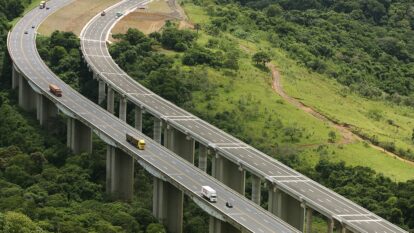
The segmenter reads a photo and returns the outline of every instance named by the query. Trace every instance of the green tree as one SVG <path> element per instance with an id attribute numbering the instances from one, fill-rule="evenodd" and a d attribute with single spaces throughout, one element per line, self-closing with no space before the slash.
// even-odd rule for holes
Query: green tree
<path id="1" fill-rule="evenodd" d="M 146 229 L 146 233 L 166 233 L 166 231 L 163 225 L 156 223 L 151 223 L 151 225 L 150 223 Z"/>
<path id="2" fill-rule="evenodd" d="M 7 233 L 42 233 L 46 232 L 42 229 L 28 217 L 25 215 L 20 213 L 10 211 L 6 213 L 2 216 L 1 212 L 0 214 L 0 232 Z"/>
<path id="3" fill-rule="evenodd" d="M 270 56 L 267 52 L 261 51 L 260 51 L 256 53 L 252 56 L 253 63 L 254 61 L 256 64 L 260 64 L 264 66 L 267 63 L 271 61 L 271 57 Z"/>
<path id="4" fill-rule="evenodd" d="M 328 138 L 329 136 L 328 140 L 330 143 L 334 143 L 336 140 L 337 136 L 335 132 L 336 131 L 330 131 L 328 134 Z"/>
<path id="5" fill-rule="evenodd" d="M 199 23 L 195 23 L 197 24 L 194 24 L 194 28 L 196 31 L 198 35 L 199 30 L 201 29 L 201 25 Z"/>

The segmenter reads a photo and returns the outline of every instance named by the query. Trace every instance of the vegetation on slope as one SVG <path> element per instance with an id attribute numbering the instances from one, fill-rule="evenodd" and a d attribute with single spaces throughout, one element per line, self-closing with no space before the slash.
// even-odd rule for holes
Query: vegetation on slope
<path id="1" fill-rule="evenodd" d="M 198 100 L 192 95 L 199 90 L 201 80 L 204 93 L 208 91 L 210 85 L 215 86 L 206 76 L 199 76 L 197 72 L 203 69 L 199 64 L 216 68 L 224 66 L 227 54 L 223 51 L 213 50 L 209 47 L 203 48 L 196 43 L 194 39 L 187 40 L 189 32 L 175 29 L 173 25 L 168 25 L 163 32 L 153 33 L 148 37 L 134 29 L 129 29 L 125 35 L 116 35 L 118 42 L 113 44 L 110 49 L 112 55 L 118 63 L 135 79 L 162 96 L 192 111 Z M 359 166 L 355 167 L 345 166 L 343 162 L 337 163 L 322 159 L 313 167 L 298 157 L 296 151 L 291 148 L 280 148 L 279 153 L 272 152 L 278 159 L 308 176 L 393 222 L 405 228 L 413 228 L 413 217 L 411 213 L 414 209 L 413 198 L 410 194 L 414 185 L 413 181 L 398 183 L 368 168 Z M 243 126 L 236 127 L 235 121 L 240 120 L 239 112 L 233 115 L 229 113 L 222 114 L 220 118 L 216 117 L 211 119 L 214 123 L 234 134 L 249 137 L 249 132 L 244 132 Z M 170 48 L 180 51 L 185 48 L 181 54 L 174 53 L 175 60 L 166 55 L 172 52 L 163 50 L 159 47 Z M 281 127 L 274 129 L 278 133 L 289 131 Z M 189 60 L 193 61 L 190 66 L 182 65 Z M 163 41 L 176 41 L 172 44 L 163 44 Z M 177 82 L 181 82 L 181 89 L 176 89 Z M 215 105 L 209 110 L 214 111 Z M 161 75 L 159 70 L 161 70 L 165 75 Z M 294 138 L 295 132 L 289 139 Z M 266 197 L 266 190 L 262 191 Z M 167 75 L 170 71 L 173 75 Z M 204 73 L 204 75 L 210 75 L 210 73 Z M 263 207 L 267 205 L 265 200 Z M 238 68 L 227 68 L 233 70 Z"/>
<path id="2" fill-rule="evenodd" d="M 407 159 L 411 159 L 411 152 L 414 148 L 414 144 L 412 140 L 412 129 L 413 125 L 410 116 L 413 112 L 412 107 L 399 106 L 388 101 L 369 99 L 360 95 L 341 85 L 334 79 L 327 78 L 325 74 L 314 72 L 299 62 L 295 61 L 290 53 L 269 41 L 269 36 L 277 32 L 273 30 L 265 31 L 258 29 L 253 20 L 247 17 L 252 14 L 265 14 L 261 11 L 254 10 L 233 4 L 228 4 L 217 6 L 209 0 L 198 6 L 187 2 L 183 3 L 187 13 L 193 22 L 201 26 L 198 42 L 207 45 L 210 38 L 226 41 L 232 40 L 232 44 L 239 44 L 240 51 L 250 57 L 254 52 L 265 51 L 272 55 L 273 61 L 280 71 L 283 85 L 287 93 L 336 122 L 344 125 L 373 143 L 378 145 Z M 363 165 L 368 166 L 393 178 L 400 180 L 412 179 L 412 166 L 393 159 L 380 151 L 367 148 L 363 143 L 355 143 L 343 145 L 330 145 L 328 150 L 318 150 L 318 145 L 326 145 L 328 133 L 323 135 L 318 131 L 323 127 L 312 122 L 305 128 L 320 141 L 309 141 L 305 137 L 297 144 L 304 157 L 312 163 L 316 163 L 323 151 L 323 156 L 327 155 L 334 160 L 343 160 L 350 164 L 360 165 L 354 161 L 354 157 Z M 215 72 L 214 77 L 209 79 L 219 86 L 227 86 L 219 92 L 218 97 L 210 100 L 212 106 L 233 105 L 235 93 L 244 93 L 253 86 L 263 83 L 263 88 L 249 92 L 262 102 L 262 106 L 267 104 L 262 101 L 273 102 L 281 102 L 285 104 L 274 107 L 266 106 L 262 108 L 275 109 L 281 113 L 279 117 L 283 123 L 284 119 L 302 124 L 309 122 L 312 117 L 302 115 L 297 111 L 289 111 L 284 101 L 280 101 L 276 97 L 264 95 L 267 91 L 271 93 L 269 82 L 260 76 L 271 75 L 252 72 L 254 68 L 249 60 L 239 59 L 241 70 L 234 75 L 226 75 L 222 72 Z M 214 25 L 213 21 L 220 21 L 224 16 L 231 19 L 228 27 L 221 29 Z M 252 129 L 263 133 L 263 122 L 266 117 L 258 117 L 262 123 L 254 122 Z M 235 78 L 247 74 L 248 80 Z M 341 142 L 341 135 L 336 132 L 336 140 Z M 198 96 L 203 100 L 205 95 L 202 91 Z M 207 101 L 198 101 L 195 107 L 202 103 Z M 372 118 L 379 115 L 378 121 Z M 276 140 L 278 144 L 287 144 Z M 261 142 L 257 138 L 254 142 Z M 256 146 L 262 149 L 261 145 Z M 296 117 L 295 121 L 291 117 Z M 352 155 L 351 151 L 356 153 Z"/>
<path id="3" fill-rule="evenodd" d="M 144 193 L 151 189 L 149 184 L 151 180 L 139 168 L 136 174 L 137 180 L 139 198 L 130 203 L 112 202 L 106 197 L 103 189 L 105 181 L 105 144 L 95 141 L 93 154 L 72 155 L 65 145 L 64 121 L 57 120 L 49 127 L 54 130 L 45 131 L 39 128 L 35 119 L 21 113 L 9 100 L 9 93 L 2 91 L 1 95 L 0 116 L 0 178 L 0 219 L 5 218 L 0 223 L 0 232 L 33 232 L 25 229 L 38 229 L 39 232 L 161 232 L 148 230 L 156 225 L 158 229 L 163 229 L 149 211 L 151 196 Z"/>
<path id="4" fill-rule="evenodd" d="M 94 154 L 73 155 L 66 147 L 65 140 L 65 122 L 62 116 L 50 122 L 49 130 L 41 129 L 31 113 L 24 113 L 16 105 L 17 92 L 9 91 L 11 76 L 11 63 L 7 55 L 6 38 L 10 26 L 8 22 L 21 14 L 27 2 L 9 0 L 0 2 L 0 57 L 2 61 L 0 76 L 0 226 L 0 232 L 8 233 L 17 232 L 23 233 L 34 232 L 129 232 L 165 232 L 164 227 L 158 223 L 150 211 L 151 195 L 151 181 L 141 168 L 136 170 L 137 186 L 141 188 L 135 192 L 141 197 L 130 203 L 112 202 L 106 197 L 103 189 L 105 181 L 105 145 L 98 140 L 94 141 Z M 53 69 L 63 74 L 65 78 L 81 77 L 82 73 L 76 73 L 82 67 L 78 49 L 70 51 L 69 62 L 71 67 L 65 67 L 64 62 L 52 65 Z M 73 43 L 72 36 L 60 33 L 56 33 L 55 39 L 59 37 L 59 42 L 54 42 L 53 47 L 61 43 Z M 75 45 L 79 49 L 79 42 L 76 38 Z M 71 46 L 65 47 L 70 50 Z"/>
<path id="5" fill-rule="evenodd" d="M 194 1 L 209 15 L 196 22 L 201 24 L 207 33 L 214 36 L 230 34 L 240 39 L 254 42 L 259 48 L 268 50 L 281 70 L 288 92 L 335 121 L 347 125 L 355 132 L 373 143 L 399 155 L 412 160 L 414 147 L 412 138 L 413 124 L 407 117 L 408 112 L 412 112 L 412 102 L 413 52 L 414 47 L 412 23 L 413 15 L 413 5 L 408 1 L 400 1 L 386 2 L 373 0 L 369 2 L 382 10 L 380 16 L 373 16 L 371 10 L 364 1 L 350 1 L 349 5 L 339 1 L 318 1 L 314 4 L 298 4 L 294 1 L 241 1 L 249 7 L 228 3 L 237 1 L 216 1 L 222 5 L 218 6 L 211 1 Z M 328 92 L 316 84 L 327 86 L 326 77 L 331 78 Z M 297 61 L 286 64 L 286 55 Z M 296 62 L 309 69 L 299 68 Z M 334 80 L 344 85 L 335 84 Z M 338 105 L 339 100 L 342 105 Z"/>

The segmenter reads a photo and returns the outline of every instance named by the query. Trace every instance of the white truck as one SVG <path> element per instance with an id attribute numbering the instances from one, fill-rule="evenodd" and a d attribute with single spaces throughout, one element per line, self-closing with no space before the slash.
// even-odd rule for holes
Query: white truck
<path id="1" fill-rule="evenodd" d="M 217 202 L 217 194 L 215 190 L 209 186 L 202 186 L 202 191 L 201 189 L 202 196 L 206 198 L 211 202 Z"/>
<path id="2" fill-rule="evenodd" d="M 41 1 L 39 5 L 40 10 L 41 9 L 45 8 L 46 4 L 46 1 Z"/>

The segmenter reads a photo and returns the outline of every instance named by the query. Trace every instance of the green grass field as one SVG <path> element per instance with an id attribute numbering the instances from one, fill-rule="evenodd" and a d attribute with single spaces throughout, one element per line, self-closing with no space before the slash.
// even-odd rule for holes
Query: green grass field
<path id="1" fill-rule="evenodd" d="M 205 91 L 193 93 L 197 111 L 204 112 L 210 114 L 226 110 L 240 113 L 245 117 L 247 112 L 257 112 L 257 115 L 242 122 L 244 133 L 248 134 L 254 142 L 259 141 L 265 146 L 271 147 L 276 144 L 284 143 L 283 138 L 274 133 L 277 124 L 270 124 L 279 119 L 284 126 L 292 126 L 303 130 L 305 136 L 298 142 L 292 144 L 301 149 L 301 157 L 313 165 L 323 156 L 335 161 L 343 160 L 349 165 L 355 166 L 359 165 L 369 167 L 397 181 L 403 181 L 414 178 L 414 166 L 394 158 L 361 142 L 356 142 L 346 145 L 330 145 L 318 150 L 318 146 L 308 147 L 302 147 L 308 144 L 326 144 L 329 131 L 336 131 L 325 123 L 287 103 L 272 90 L 270 85 L 271 79 L 270 72 L 263 71 L 252 65 L 250 55 L 261 48 L 270 49 L 272 53 L 273 62 L 280 71 L 282 76 L 282 83 L 286 92 L 290 95 L 301 100 L 305 104 L 312 107 L 332 119 L 351 124 L 370 135 L 377 134 L 379 140 L 392 141 L 399 147 L 407 149 L 413 147 L 411 140 L 411 133 L 414 126 L 412 121 L 414 110 L 404 107 L 394 106 L 384 102 L 367 100 L 353 94 L 344 95 L 343 87 L 334 81 L 319 74 L 309 72 L 295 61 L 289 58 L 284 51 L 272 48 L 263 40 L 254 43 L 250 41 L 237 39 L 229 35 L 225 35 L 238 42 L 244 54 L 240 62 L 240 70 L 233 76 L 211 68 L 207 68 L 209 81 L 215 84 L 218 94 L 208 98 Z M 185 4 L 184 8 L 191 21 L 202 25 L 210 20 L 202 8 L 189 4 Z M 210 37 L 201 31 L 198 43 L 205 44 Z M 379 114 L 381 118 L 377 121 L 371 118 L 372 111 Z M 239 110 L 240 101 L 245 104 L 247 109 Z M 398 128 L 389 124 L 389 119 L 393 121 Z M 208 110 L 208 105 L 215 107 Z M 260 38 L 261 34 L 255 37 Z M 251 101 L 243 101 L 247 99 Z"/>

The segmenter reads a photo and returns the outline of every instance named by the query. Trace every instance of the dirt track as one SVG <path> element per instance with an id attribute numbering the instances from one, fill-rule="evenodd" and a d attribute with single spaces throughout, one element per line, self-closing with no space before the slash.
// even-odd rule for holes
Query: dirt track
<path id="1" fill-rule="evenodd" d="M 364 140 L 345 126 L 336 123 L 332 121 L 323 115 L 312 108 L 305 105 L 298 100 L 286 94 L 283 89 L 281 82 L 280 72 L 276 68 L 273 64 L 269 63 L 268 62 L 267 66 L 271 71 L 273 80 L 272 85 L 272 89 L 278 94 L 286 101 L 313 116 L 318 119 L 327 123 L 338 130 L 341 134 L 341 140 L 335 144 L 343 145 L 345 144 L 349 144 L 356 141 L 364 141 L 368 143 L 371 147 L 380 151 L 388 155 L 412 165 L 414 165 L 414 162 L 404 159 L 393 153 L 388 151 L 381 147 L 374 145 L 368 141 Z M 316 145 L 303 145 L 306 146 L 318 146 Z"/>

